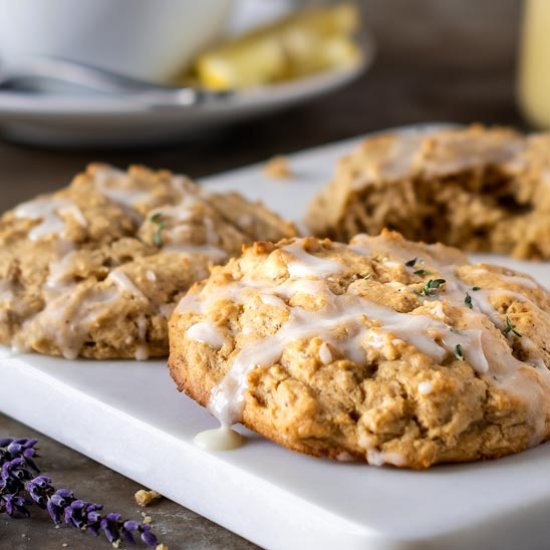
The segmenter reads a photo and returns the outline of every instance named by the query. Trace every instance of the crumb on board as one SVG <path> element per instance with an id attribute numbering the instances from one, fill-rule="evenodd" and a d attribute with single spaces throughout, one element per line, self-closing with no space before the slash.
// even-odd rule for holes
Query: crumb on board
<path id="1" fill-rule="evenodd" d="M 143 515 L 143 523 L 146 524 L 151 524 L 153 520 L 151 516 L 145 515 Z"/>
<path id="2" fill-rule="evenodd" d="M 275 156 L 266 162 L 264 169 L 266 175 L 274 179 L 291 179 L 292 174 L 289 163 L 286 157 L 282 156 Z"/>
<path id="3" fill-rule="evenodd" d="M 136 492 L 134 496 L 136 503 L 140 506 L 145 507 L 149 505 L 153 502 L 163 497 L 162 495 L 155 491 L 151 490 L 147 490 L 141 489 Z"/>
<path id="4" fill-rule="evenodd" d="M 155 550 L 169 550 L 168 546 L 167 546 L 163 544 L 160 544 L 156 546 Z"/>

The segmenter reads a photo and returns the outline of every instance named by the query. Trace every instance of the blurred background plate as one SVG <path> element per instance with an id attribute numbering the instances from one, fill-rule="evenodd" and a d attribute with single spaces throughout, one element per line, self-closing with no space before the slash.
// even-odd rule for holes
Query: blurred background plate
<path id="1" fill-rule="evenodd" d="M 371 40 L 367 38 L 364 42 L 362 60 L 353 66 L 330 71 L 292 81 L 236 93 L 231 96 L 209 101 L 195 107 L 153 106 L 135 102 L 129 96 L 68 96 L 44 93 L 0 92 L 0 126 L 5 137 L 22 142 L 52 146 L 137 145 L 166 141 L 217 126 L 290 107 L 344 86 L 363 73 L 372 61 L 374 51 Z"/>

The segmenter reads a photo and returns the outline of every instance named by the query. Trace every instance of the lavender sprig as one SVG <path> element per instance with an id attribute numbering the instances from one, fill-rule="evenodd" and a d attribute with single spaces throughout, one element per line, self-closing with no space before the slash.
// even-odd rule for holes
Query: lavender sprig
<path id="1" fill-rule="evenodd" d="M 34 504 L 47 511 L 56 526 L 63 523 L 98 536 L 102 533 L 110 543 L 118 545 L 122 540 L 134 545 L 138 536 L 148 547 L 156 547 L 157 539 L 151 529 L 150 525 L 131 520 L 124 521 L 120 514 L 112 513 L 102 514 L 103 505 L 87 502 L 75 497 L 73 491 L 66 489 L 55 489 L 50 478 L 39 474 L 39 470 L 34 460 L 38 455 L 36 448 L 37 439 L 18 439 L 6 438 L 0 440 L 0 514 L 4 513 L 13 518 L 30 518 L 29 507 Z"/>

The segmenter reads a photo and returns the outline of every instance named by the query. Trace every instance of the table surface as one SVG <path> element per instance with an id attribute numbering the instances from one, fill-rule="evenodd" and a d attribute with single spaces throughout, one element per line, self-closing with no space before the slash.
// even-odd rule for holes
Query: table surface
<path id="1" fill-rule="evenodd" d="M 67 184 L 73 175 L 89 162 L 99 160 L 122 166 L 137 162 L 158 168 L 166 168 L 196 177 L 204 176 L 283 154 L 391 126 L 431 121 L 476 122 L 524 126 L 515 104 L 515 68 L 521 6 L 519 0 L 487 0 L 481 3 L 453 0 L 362 0 L 365 17 L 377 41 L 378 54 L 371 71 L 347 88 L 281 114 L 237 125 L 167 147 L 134 149 L 66 151 L 38 149 L 0 142 L 0 184 L 2 188 L 1 210 L 6 209 L 41 192 L 49 191 Z M 138 518 L 143 510 L 136 506 L 133 495 L 139 487 L 131 481 L 0 414 L 0 433 L 20 437 L 39 437 L 43 457 L 40 461 L 43 471 L 53 477 L 57 486 L 73 488 L 81 498 L 104 503 L 108 509 L 118 511 L 126 517 Z M 156 531 L 171 549 L 254 549 L 252 544 L 176 504 L 164 500 L 146 510 L 153 519 Z M 67 528 L 53 529 L 44 514 L 38 514 L 32 521 L 0 519 L 0 550 L 50 550 L 62 548 L 64 544 L 73 549 L 108 548 L 107 544 Z"/>

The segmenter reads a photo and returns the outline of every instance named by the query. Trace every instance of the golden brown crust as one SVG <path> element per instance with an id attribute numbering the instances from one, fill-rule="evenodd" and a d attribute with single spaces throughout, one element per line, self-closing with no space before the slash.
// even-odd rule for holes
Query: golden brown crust
<path id="1" fill-rule="evenodd" d="M 258 243 L 246 248 L 241 257 L 213 270 L 209 279 L 194 285 L 170 319 L 171 350 L 169 360 L 170 372 L 178 387 L 202 405 L 213 407 L 212 396 L 231 376 L 244 355 L 254 364 L 247 371 L 241 420 L 246 426 L 295 451 L 342 460 L 352 459 L 421 469 L 440 462 L 456 462 L 495 458 L 520 451 L 549 437 L 550 419 L 546 366 L 550 360 L 545 338 L 550 328 L 550 295 L 527 276 L 486 264 L 470 265 L 458 250 L 405 242 L 398 234 L 385 232 L 381 237 L 358 236 L 349 246 L 311 238 L 274 244 Z M 448 337 L 447 353 L 437 357 L 425 350 L 427 334 L 442 346 Z M 291 337 L 284 329 L 302 315 L 312 327 Z M 421 295 L 429 280 L 447 278 L 433 294 Z M 308 255 L 303 265 L 294 263 L 298 245 Z M 205 327 L 204 338 L 188 331 L 202 323 Z M 342 302 L 345 306 L 344 316 L 334 318 L 334 309 Z M 407 321 L 430 322 L 408 331 Z M 332 261 L 340 268 L 327 275 L 324 270 Z M 359 315 L 351 321 L 346 314 L 360 306 Z M 273 356 L 263 354 L 273 345 L 281 347 Z M 207 342 L 212 335 L 222 335 L 220 343 Z M 485 373 L 480 352 L 490 364 Z M 377 315 L 388 315 L 387 328 Z M 465 298 L 475 295 L 471 310 Z M 405 261 L 416 258 L 418 263 L 410 267 Z M 309 275 L 304 266 L 314 268 Z M 458 352 L 455 342 L 463 342 Z"/>
<path id="2" fill-rule="evenodd" d="M 464 129 L 439 130 L 428 134 L 418 132 L 380 135 L 368 139 L 338 163 L 333 179 L 311 202 L 307 216 L 308 226 L 314 234 L 344 241 L 363 231 L 376 236 L 384 227 L 397 230 L 409 239 L 430 242 L 442 241 L 465 250 L 505 253 L 522 258 L 550 258 L 550 134 L 523 136 L 507 129 L 472 126 Z"/>
<path id="3" fill-rule="evenodd" d="M 211 265 L 224 262 L 232 255 L 238 254 L 243 244 L 262 238 L 278 238 L 295 234 L 293 226 L 258 204 L 248 202 L 238 194 L 209 194 L 184 177 L 136 166 L 125 172 L 97 163 L 75 178 L 70 186 L 51 195 L 40 197 L 4 214 L 0 220 L 0 342 L 50 355 L 78 356 L 98 359 L 165 356 L 168 350 L 167 318 L 174 306 L 192 283 L 207 276 Z"/>

